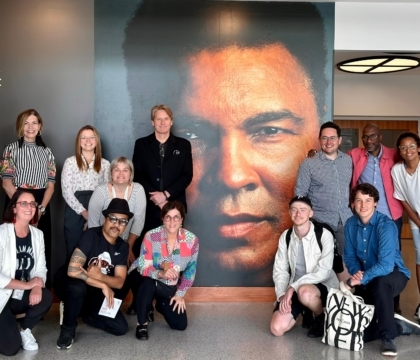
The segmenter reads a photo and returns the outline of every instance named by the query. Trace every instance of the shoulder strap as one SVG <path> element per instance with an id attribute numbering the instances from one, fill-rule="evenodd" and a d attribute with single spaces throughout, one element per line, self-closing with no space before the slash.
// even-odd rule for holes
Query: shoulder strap
<path id="1" fill-rule="evenodd" d="M 322 252 L 323 248 L 321 240 L 323 232 L 324 227 L 318 223 L 313 223 L 314 225 L 314 230 L 317 242 L 321 252 Z"/>
<path id="2" fill-rule="evenodd" d="M 290 244 L 292 229 L 294 228 L 290 228 L 290 230 L 289 228 L 286 234 L 286 243 L 287 249 L 289 248 L 289 244 Z"/>

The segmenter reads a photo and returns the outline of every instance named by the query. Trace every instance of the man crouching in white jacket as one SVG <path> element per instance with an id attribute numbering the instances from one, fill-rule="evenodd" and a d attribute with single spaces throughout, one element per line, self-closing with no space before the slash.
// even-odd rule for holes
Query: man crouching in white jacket
<path id="1" fill-rule="evenodd" d="M 311 200 L 307 197 L 294 197 L 289 204 L 289 214 L 294 225 L 291 230 L 284 231 L 280 237 L 273 270 L 273 278 L 277 300 L 273 314 L 270 327 L 272 334 L 276 336 L 282 336 L 294 326 L 299 315 L 304 313 L 303 327 L 309 328 L 307 336 L 314 338 L 323 336 L 324 318 L 323 307 L 325 306 L 328 292 L 331 287 L 337 288 L 339 283 L 335 273 L 332 269 L 334 256 L 334 238 L 330 231 L 323 227 L 319 245 L 316 235 L 314 224 L 309 220 L 313 215 Z"/>

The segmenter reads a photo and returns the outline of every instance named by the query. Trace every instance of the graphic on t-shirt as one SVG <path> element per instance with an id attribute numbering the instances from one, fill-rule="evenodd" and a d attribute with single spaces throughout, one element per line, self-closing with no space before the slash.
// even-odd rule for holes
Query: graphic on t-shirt
<path id="1" fill-rule="evenodd" d="M 21 246 L 17 247 L 16 251 L 17 253 L 17 259 L 16 270 L 29 270 L 33 268 L 33 263 L 34 255 L 32 246 L 28 246 L 24 245 L 26 246 Z"/>
<path id="2" fill-rule="evenodd" d="M 91 258 L 88 264 L 88 266 L 93 265 L 98 266 L 100 263 L 102 274 L 106 275 L 110 272 L 113 267 L 114 269 L 114 265 L 112 265 L 112 261 L 109 253 L 108 252 L 104 252 L 97 257 Z"/>

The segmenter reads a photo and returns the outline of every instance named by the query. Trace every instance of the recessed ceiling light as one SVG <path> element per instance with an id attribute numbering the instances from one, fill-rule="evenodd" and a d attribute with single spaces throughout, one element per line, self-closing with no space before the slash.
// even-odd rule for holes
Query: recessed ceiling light
<path id="1" fill-rule="evenodd" d="M 337 68 L 342 71 L 351 73 L 368 74 L 388 73 L 409 70 L 420 66 L 420 59 L 409 56 L 399 56 L 394 55 L 390 56 L 375 56 L 346 60 L 337 64 Z"/>

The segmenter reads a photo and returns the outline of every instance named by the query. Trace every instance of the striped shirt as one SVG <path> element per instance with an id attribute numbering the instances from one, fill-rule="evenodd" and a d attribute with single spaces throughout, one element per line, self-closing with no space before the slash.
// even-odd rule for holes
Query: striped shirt
<path id="1" fill-rule="evenodd" d="M 56 165 L 54 156 L 51 150 L 47 147 L 38 146 L 35 142 L 29 142 L 23 141 L 21 147 L 19 147 L 19 140 L 6 146 L 4 150 L 0 166 L 1 179 L 11 179 L 16 188 L 42 189 L 47 187 L 48 182 L 55 183 L 56 171 Z"/>
<path id="2" fill-rule="evenodd" d="M 138 183 L 134 182 L 132 191 L 128 200 L 129 210 L 135 215 L 129 221 L 124 232 L 121 236 L 125 242 L 127 241 L 130 233 L 140 236 L 144 226 L 146 206 L 146 199 L 143 187 Z M 102 211 L 107 208 L 112 199 L 112 197 L 108 190 L 108 183 L 103 183 L 95 189 L 90 199 L 88 209 L 88 228 L 102 226 L 104 222 L 104 218 Z"/>
<path id="3" fill-rule="evenodd" d="M 78 191 L 94 190 L 100 184 L 108 182 L 110 163 L 105 159 L 101 158 L 101 169 L 98 174 L 94 169 L 95 154 L 89 165 L 87 170 L 80 170 L 77 165 L 76 156 L 74 156 L 67 158 L 64 164 L 61 176 L 62 193 L 63 197 L 70 208 L 74 210 L 77 214 L 81 214 L 85 209 L 74 194 Z M 85 162 L 83 155 L 82 158 Z"/>
<path id="4" fill-rule="evenodd" d="M 330 161 L 321 150 L 314 158 L 306 158 L 300 165 L 295 186 L 295 196 L 308 196 L 312 202 L 314 214 L 314 218 L 320 222 L 326 223 L 335 228 L 341 220 L 343 227 L 347 220 L 353 215 L 349 205 L 350 184 L 352 176 L 352 162 L 351 157 L 339 151 L 336 159 Z"/>

